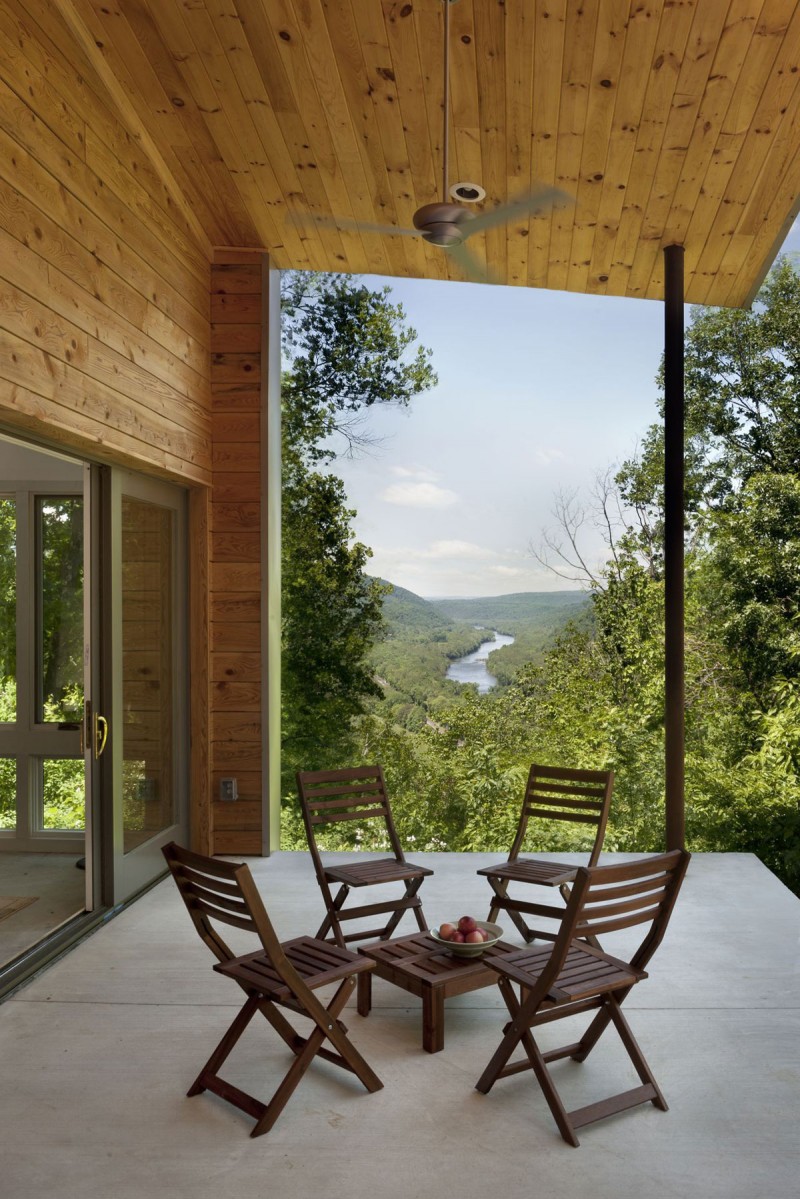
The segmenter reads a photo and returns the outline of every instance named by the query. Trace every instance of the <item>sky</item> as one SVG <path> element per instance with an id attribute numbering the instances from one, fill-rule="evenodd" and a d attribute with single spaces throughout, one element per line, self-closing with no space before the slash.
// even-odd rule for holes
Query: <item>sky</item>
<path id="1" fill-rule="evenodd" d="M 374 551 L 367 571 L 425 597 L 502 595 L 514 592 L 564 590 L 580 585 L 557 576 L 536 560 L 533 550 L 542 547 L 542 532 L 558 528 L 552 512 L 558 496 L 575 495 L 577 504 L 586 508 L 595 479 L 634 454 L 649 426 L 658 419 L 656 374 L 663 348 L 663 306 L 660 302 L 586 296 L 544 290 L 422 280 L 363 277 L 368 286 L 391 286 L 391 302 L 401 302 L 421 344 L 430 347 L 439 385 L 415 398 L 408 410 L 372 408 L 365 429 L 376 443 L 353 459 L 339 458 L 332 467 L 345 483 L 357 537 Z M 604 559 L 602 539 L 587 523 L 582 530 L 582 550 L 593 568 Z M 783 248 L 800 246 L 797 225 Z"/>

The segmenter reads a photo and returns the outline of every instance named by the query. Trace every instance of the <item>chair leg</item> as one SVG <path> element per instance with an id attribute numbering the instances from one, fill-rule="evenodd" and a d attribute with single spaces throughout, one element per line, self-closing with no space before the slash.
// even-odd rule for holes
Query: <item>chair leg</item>
<path id="1" fill-rule="evenodd" d="M 505 898 L 508 890 L 508 880 L 496 880 L 489 875 L 488 881 L 489 881 L 496 896 L 500 898 Z M 487 920 L 491 923 L 495 923 L 501 906 L 493 900 L 491 904 Z"/>
<path id="2" fill-rule="evenodd" d="M 262 1135 L 271 1129 L 315 1056 L 320 1053 L 325 1037 L 332 1041 L 342 1060 L 326 1054 L 326 1060 L 332 1060 L 352 1071 L 371 1093 L 382 1088 L 383 1084 L 354 1047 L 338 1022 L 338 1018 L 355 984 L 355 977 L 351 976 L 342 983 L 325 1011 L 324 1023 L 317 1020 L 316 1016 L 309 1013 L 310 1017 L 315 1020 L 316 1026 L 307 1039 L 258 1120 L 250 1135 L 254 1137 Z"/>
<path id="3" fill-rule="evenodd" d="M 554 1084 L 542 1054 L 529 1030 L 527 1035 L 523 1035 L 522 1041 L 535 1075 L 563 1139 L 574 1147 L 579 1147 L 580 1143 L 568 1113 Z"/>
<path id="4" fill-rule="evenodd" d="M 506 1026 L 503 1038 L 484 1071 L 476 1084 L 476 1089 L 486 1094 L 502 1074 L 512 1054 L 527 1030 L 520 1022 L 515 1022 L 521 1010 L 512 985 L 508 979 L 501 976 L 498 980 L 498 986 L 513 1020 Z"/>
<path id="5" fill-rule="evenodd" d="M 341 948 L 346 948 L 346 944 L 339 918 L 339 913 L 343 906 L 350 889 L 347 885 L 343 884 L 332 901 L 327 908 L 326 915 L 316 934 L 316 939 L 323 940 L 327 939 L 329 932 L 333 933 L 335 943 Z"/>
<path id="6" fill-rule="evenodd" d="M 475 1087 L 486 1094 L 497 1078 L 501 1077 L 514 1050 L 521 1042 L 525 1050 L 530 1067 L 533 1071 L 563 1139 L 574 1147 L 579 1147 L 580 1143 L 567 1111 L 553 1082 L 542 1054 L 530 1031 L 525 1013 L 525 1004 L 520 1005 L 509 979 L 501 978 L 498 982 L 512 1020 L 501 1043 Z M 521 1063 L 516 1063 L 508 1070 L 515 1073 L 526 1067 Z"/>
<path id="7" fill-rule="evenodd" d="M 424 879 L 418 878 L 407 881 L 405 893 L 401 902 L 403 904 L 394 911 L 381 935 L 380 940 L 387 940 L 391 939 L 403 916 L 411 905 L 409 901 L 414 899 Z M 428 927 L 421 912 L 421 906 L 414 906 L 413 909 L 420 931 L 428 931 Z"/>
<path id="8" fill-rule="evenodd" d="M 580 1039 L 578 1051 L 570 1055 L 573 1061 L 583 1063 L 600 1039 L 613 1018 L 610 1000 L 613 999 L 617 1010 L 629 993 L 631 987 L 618 992 L 613 996 L 609 995 L 602 1003 L 599 1010 Z M 632 1036 L 628 1028 L 628 1033 Z"/>
<path id="9" fill-rule="evenodd" d="M 504 1038 L 475 1087 L 486 1094 L 498 1078 L 532 1069 L 563 1139 L 574 1147 L 580 1147 L 576 1129 L 604 1117 L 648 1101 L 663 1110 L 667 1110 L 666 1102 L 620 1008 L 621 1001 L 614 995 L 605 996 L 603 1005 L 581 1041 L 577 1045 L 542 1053 L 534 1039 L 528 1022 L 532 1014 L 525 999 L 521 1004 L 509 979 L 499 978 L 498 983 L 512 1019 L 506 1027 Z M 583 1061 L 611 1021 L 615 1026 L 643 1085 L 580 1109 L 567 1111 L 551 1077 L 547 1063 L 568 1056 L 577 1061 Z M 529 1065 L 521 1061 L 507 1064 L 518 1044 L 523 1045 Z"/>
<path id="10" fill-rule="evenodd" d="M 245 1003 L 208 1060 L 187 1093 L 189 1097 L 199 1094 L 209 1088 L 209 1084 L 218 1074 L 220 1068 L 231 1052 L 260 1006 L 260 1002 L 258 996 L 249 996 Z"/>
<path id="11" fill-rule="evenodd" d="M 621 1009 L 620 1004 L 614 996 L 609 996 L 609 1011 L 616 1028 L 642 1083 L 651 1086 L 655 1093 L 651 1100 L 654 1106 L 664 1111 L 669 1110 L 666 1101 Z"/>
<path id="12" fill-rule="evenodd" d="M 425 932 L 429 931 L 429 927 L 424 914 L 421 904 L 412 909 L 420 931 Z M 421 878 L 417 880 L 412 880 L 414 884 L 412 889 L 407 892 L 411 897 L 415 897 L 418 893 L 424 879 Z"/>
<path id="13" fill-rule="evenodd" d="M 344 980 L 326 1009 L 327 1017 L 323 1031 L 338 1052 L 340 1060 L 338 1064 L 353 1071 L 370 1093 L 384 1088 L 382 1082 L 355 1047 L 337 1019 L 356 983 L 356 977 L 352 975 Z"/>

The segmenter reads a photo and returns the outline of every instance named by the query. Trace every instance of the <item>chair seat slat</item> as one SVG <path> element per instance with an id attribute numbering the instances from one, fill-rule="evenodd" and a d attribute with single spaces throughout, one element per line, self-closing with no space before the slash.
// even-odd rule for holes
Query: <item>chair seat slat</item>
<path id="1" fill-rule="evenodd" d="M 487 867 L 480 869 L 477 873 L 511 881 L 539 883 L 545 885 L 555 886 L 564 881 L 568 881 L 574 877 L 578 867 L 570 864 L 555 862 L 545 859 L 533 859 L 519 858 L 512 862 L 499 864 L 495 867 Z"/>
<path id="2" fill-rule="evenodd" d="M 360 861 L 325 868 L 325 875 L 329 880 L 345 883 L 349 886 L 357 887 L 375 885 L 383 883 L 425 877 L 433 872 L 429 868 L 418 866 L 410 862 L 399 862 L 394 858 Z"/>

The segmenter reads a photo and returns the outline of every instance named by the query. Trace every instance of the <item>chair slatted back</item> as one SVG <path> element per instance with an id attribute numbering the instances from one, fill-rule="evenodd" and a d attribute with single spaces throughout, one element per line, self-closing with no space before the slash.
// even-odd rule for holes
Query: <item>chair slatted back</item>
<path id="1" fill-rule="evenodd" d="M 221 963 L 236 956 L 214 926 L 219 923 L 255 934 L 278 971 L 283 975 L 285 956 L 247 865 L 243 863 L 230 863 L 196 854 L 172 842 L 162 849 L 176 884 L 199 935 Z"/>
<path id="2" fill-rule="evenodd" d="M 612 771 L 601 771 L 550 767 L 533 764 L 530 769 L 519 823 L 508 861 L 515 861 L 522 849 L 530 819 L 555 820 L 594 826 L 596 830 L 595 839 L 589 859 L 589 866 L 595 866 L 601 851 L 607 823 L 614 777 Z"/>
<path id="3" fill-rule="evenodd" d="M 649 925 L 643 939 L 630 960 L 630 966 L 643 970 L 663 937 L 691 856 L 686 850 L 675 850 L 667 853 L 618 865 L 578 869 L 557 943 L 567 949 L 574 938 L 599 938 L 613 932 L 643 924 Z"/>
<path id="4" fill-rule="evenodd" d="M 348 821 L 380 820 L 384 824 L 395 859 L 404 863 L 405 857 L 394 826 L 382 768 L 377 765 L 330 771 L 298 772 L 296 777 L 302 812 L 310 849 L 319 876 L 323 869 L 316 840 L 317 829 L 327 825 Z"/>

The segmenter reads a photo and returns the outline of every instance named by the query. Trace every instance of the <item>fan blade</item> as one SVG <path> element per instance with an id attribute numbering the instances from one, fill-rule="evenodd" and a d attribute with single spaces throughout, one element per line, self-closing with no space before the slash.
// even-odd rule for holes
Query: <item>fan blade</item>
<path id="1" fill-rule="evenodd" d="M 558 188 L 543 187 L 502 205 L 495 209 L 477 215 L 473 220 L 465 221 L 462 225 L 466 238 L 509 221 L 515 217 L 532 213 L 539 209 L 548 210 L 574 203 L 574 199 Z"/>
<path id="2" fill-rule="evenodd" d="M 462 242 L 461 244 L 442 247 L 448 255 L 453 258 L 470 281 L 485 283 L 497 283 L 496 279 Z"/>
<path id="3" fill-rule="evenodd" d="M 420 229 L 408 229 L 390 225 L 383 225 L 324 215 L 307 213 L 294 215 L 296 223 L 300 223 L 304 220 L 323 227 L 337 229 L 344 232 L 370 233 L 385 235 L 420 236 Z"/>

